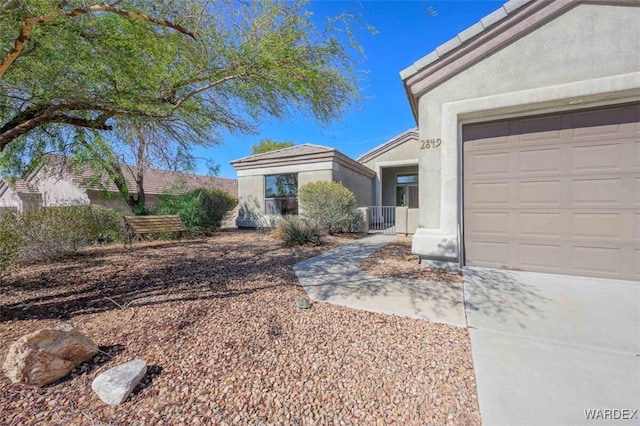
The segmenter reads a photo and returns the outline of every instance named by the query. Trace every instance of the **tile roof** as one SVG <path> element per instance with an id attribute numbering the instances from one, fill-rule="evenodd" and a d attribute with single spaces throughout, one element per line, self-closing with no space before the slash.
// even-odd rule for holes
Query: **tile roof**
<path id="1" fill-rule="evenodd" d="M 146 168 L 144 175 L 143 187 L 146 194 L 151 195 L 159 195 L 170 189 L 177 188 L 192 189 L 206 187 L 212 187 L 224 190 L 236 197 L 238 193 L 236 180 L 159 169 L 153 168 Z M 104 176 L 96 176 L 93 170 L 87 166 L 75 166 L 72 159 L 57 155 L 50 155 L 46 166 L 51 172 L 70 178 L 79 186 L 87 190 L 97 190 L 118 193 L 117 188 L 113 182 Z M 130 192 L 137 193 L 137 185 L 134 177 L 137 173 L 137 167 L 124 164 L 123 173 Z"/>
<path id="2" fill-rule="evenodd" d="M 324 146 L 306 143 L 306 144 L 297 145 L 277 150 L 245 157 L 232 161 L 231 164 L 243 162 L 249 160 L 253 161 L 275 159 L 300 156 L 312 154 L 319 154 L 336 151 L 332 148 Z"/>
<path id="3" fill-rule="evenodd" d="M 23 194 L 38 194 L 38 191 L 30 185 L 24 180 L 17 179 L 12 185 L 9 185 L 15 192 Z"/>

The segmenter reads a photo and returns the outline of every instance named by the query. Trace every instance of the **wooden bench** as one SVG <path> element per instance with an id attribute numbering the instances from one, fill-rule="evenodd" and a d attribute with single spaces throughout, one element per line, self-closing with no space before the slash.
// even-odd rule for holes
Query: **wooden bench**
<path id="1" fill-rule="evenodd" d="M 177 232 L 180 240 L 183 232 L 188 231 L 178 215 L 157 215 L 145 216 L 123 215 L 123 225 L 125 236 L 125 249 L 128 242 L 131 249 L 133 239 L 137 236 L 154 233 Z"/>

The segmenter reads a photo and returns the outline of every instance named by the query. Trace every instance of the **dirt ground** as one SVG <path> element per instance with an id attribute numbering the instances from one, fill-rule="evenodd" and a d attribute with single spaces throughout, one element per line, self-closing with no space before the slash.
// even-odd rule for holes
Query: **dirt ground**
<path id="1" fill-rule="evenodd" d="M 334 236 L 322 247 L 287 247 L 270 236 L 255 232 L 234 230 L 201 240 L 136 243 L 131 251 L 118 246 L 92 247 L 62 261 L 23 266 L 0 286 L 0 362 L 4 361 L 9 345 L 19 337 L 40 328 L 69 323 L 93 339 L 103 351 L 58 382 L 40 389 L 11 383 L 3 374 L 0 378 L 1 423 L 11 425 L 76 425 L 237 424 L 241 425 L 388 424 L 427 425 L 480 423 L 468 330 L 460 328 L 350 309 L 321 303 L 303 311 L 294 305 L 304 293 L 291 267 L 296 262 L 348 241 Z M 150 370 L 129 400 L 117 407 L 105 406 L 91 390 L 91 381 L 101 372 L 132 359 L 144 359 Z"/>

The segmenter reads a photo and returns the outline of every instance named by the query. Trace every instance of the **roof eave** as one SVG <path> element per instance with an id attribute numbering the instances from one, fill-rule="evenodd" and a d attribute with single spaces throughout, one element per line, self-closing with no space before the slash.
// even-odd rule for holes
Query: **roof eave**
<path id="1" fill-rule="evenodd" d="M 436 81 L 426 87 L 419 87 L 418 91 L 415 86 L 448 65 L 461 60 L 476 48 L 512 26 L 512 21 L 518 16 L 522 16 L 523 11 L 528 11 L 527 16 L 531 15 L 532 11 L 537 11 L 544 8 L 552 3 L 572 3 L 577 0 L 510 0 L 500 8 L 483 18 L 478 22 L 460 33 L 455 37 L 444 43 L 428 54 L 400 72 L 400 76 L 416 123 L 418 123 L 418 99 L 427 91 L 441 82 L 463 70 L 471 64 L 480 60 L 514 40 L 517 36 L 508 38 L 505 42 L 488 51 L 482 56 L 459 66 L 456 71 L 443 76 L 439 75 Z"/>

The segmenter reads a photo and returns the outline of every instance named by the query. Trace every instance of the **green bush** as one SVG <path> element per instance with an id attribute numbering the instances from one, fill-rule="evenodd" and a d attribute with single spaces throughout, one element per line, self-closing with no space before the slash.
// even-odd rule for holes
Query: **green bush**
<path id="1" fill-rule="evenodd" d="M 219 229 L 224 218 L 237 205 L 237 199 L 226 192 L 218 189 L 196 189 L 182 193 L 168 193 L 163 195 L 157 208 L 157 214 L 178 214 L 185 225 L 192 233 L 199 235 L 210 235 L 218 229 Z"/>
<path id="2" fill-rule="evenodd" d="M 278 237 L 288 244 L 297 245 L 320 245 L 321 243 L 322 231 L 316 223 L 312 221 L 298 216 L 289 215 L 285 216 L 279 221 L 276 232 Z"/>
<path id="3" fill-rule="evenodd" d="M 8 274 L 9 270 L 17 262 L 20 252 L 21 241 L 20 226 L 20 217 L 17 212 L 0 210 L 0 282 L 2 282 L 3 277 Z"/>
<path id="4" fill-rule="evenodd" d="M 330 234 L 345 232 L 354 232 L 359 230 L 359 226 L 362 220 L 362 215 L 357 209 L 357 203 L 354 194 L 340 183 L 331 181 L 318 181 L 308 183 L 300 187 L 298 194 L 298 198 L 302 212 L 302 214 L 317 222 L 323 230 Z"/>
<path id="5" fill-rule="evenodd" d="M 93 218 L 93 221 L 90 221 L 88 230 L 91 240 L 100 243 L 105 243 L 122 242 L 124 239 L 124 235 L 122 225 L 122 213 L 112 209 L 99 205 L 92 205 L 90 207 Z"/>
<path id="6" fill-rule="evenodd" d="M 94 219 L 89 206 L 85 205 L 73 205 L 75 206 L 51 207 L 43 208 L 26 212 L 21 218 L 23 241 L 20 252 L 20 261 L 33 261 L 63 257 L 76 252 L 81 248 L 92 243 L 95 239 L 90 230 L 94 225 Z"/>

